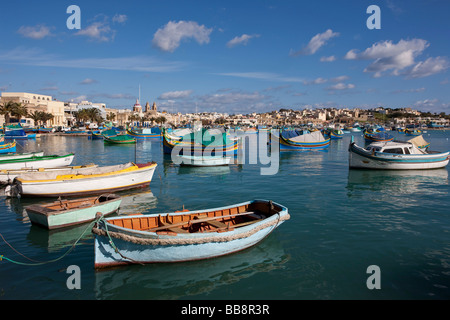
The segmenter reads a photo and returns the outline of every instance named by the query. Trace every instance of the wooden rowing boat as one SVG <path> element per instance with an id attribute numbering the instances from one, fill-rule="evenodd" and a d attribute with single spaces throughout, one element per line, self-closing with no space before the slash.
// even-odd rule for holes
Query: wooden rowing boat
<path id="1" fill-rule="evenodd" d="M 5 195 L 11 197 L 46 197 L 96 195 L 109 192 L 113 192 L 148 186 L 152 179 L 157 164 L 153 162 L 142 164 L 135 164 L 130 162 L 125 164 L 101 167 L 97 167 L 80 172 L 75 170 L 63 172 L 34 173 L 21 175 L 20 177 L 14 179 L 13 183 L 5 188 Z"/>
<path id="2" fill-rule="evenodd" d="M 31 223 L 41 226 L 50 230 L 77 225 L 95 220 L 97 214 L 109 215 L 117 211 L 122 201 L 120 197 L 114 194 L 106 194 L 96 197 L 92 197 L 70 200 L 59 200 L 46 204 L 40 205 L 36 204 L 24 207 L 30 219 Z"/>
<path id="3" fill-rule="evenodd" d="M 182 211 L 164 214 L 135 215 L 123 217 L 101 218 L 92 230 L 95 236 L 95 268 L 102 268 L 118 265 L 138 263 L 140 264 L 162 262 L 178 262 L 212 258 L 240 251 L 256 244 L 266 237 L 279 225 L 290 218 L 287 208 L 271 201 L 263 200 L 254 200 L 234 205 L 211 209 L 192 211 Z"/>

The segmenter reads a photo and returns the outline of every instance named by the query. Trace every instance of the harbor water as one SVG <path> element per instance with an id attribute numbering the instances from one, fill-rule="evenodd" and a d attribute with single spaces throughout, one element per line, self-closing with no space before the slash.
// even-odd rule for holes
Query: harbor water
<path id="1" fill-rule="evenodd" d="M 365 144 L 361 133 L 352 133 L 339 140 L 332 140 L 330 147 L 322 151 L 280 152 L 277 174 L 261 175 L 263 164 L 246 162 L 225 167 L 205 168 L 183 167 L 173 164 L 170 157 L 163 154 L 161 141 L 157 139 L 138 141 L 136 145 L 106 145 L 100 140 L 90 140 L 86 137 L 45 135 L 35 140 L 18 141 L 18 152 L 45 150 L 45 154 L 60 154 L 75 153 L 74 165 L 93 163 L 103 166 L 135 161 L 140 163 L 154 161 L 158 164 L 150 187 L 116 193 L 124 198 L 118 214 L 172 212 L 183 208 L 191 210 L 224 206 L 255 199 L 272 200 L 288 207 L 291 218 L 273 231 L 271 235 L 255 246 L 237 253 L 208 260 L 170 264 L 131 265 L 96 271 L 94 267 L 94 239 L 88 224 L 58 231 L 50 231 L 31 224 L 24 209 L 26 205 L 49 202 L 45 199 L 6 198 L 1 189 L 0 202 L 0 255 L 9 258 L 0 260 L 0 300 L 49 299 L 88 300 L 102 299 L 199 300 L 408 299 L 450 299 L 450 203 L 449 168 L 423 171 L 384 171 L 352 170 L 348 169 L 348 147 L 352 134 L 357 144 Z M 430 144 L 430 150 L 450 151 L 450 131 L 428 130 L 423 136 Z M 68 266 L 78 266 L 81 274 L 80 289 L 68 289 Z M 378 266 L 379 288 L 370 288 L 370 266 Z M 391 132 L 397 138 L 405 140 L 403 133 Z"/>

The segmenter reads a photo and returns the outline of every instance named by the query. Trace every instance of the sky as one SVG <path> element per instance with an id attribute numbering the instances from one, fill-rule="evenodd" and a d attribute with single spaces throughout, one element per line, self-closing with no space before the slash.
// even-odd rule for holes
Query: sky
<path id="1" fill-rule="evenodd" d="M 261 113 L 285 108 L 297 110 L 308 108 L 395 108 L 410 107 L 416 110 L 450 114 L 450 19 L 450 0 L 321 0 L 311 1 L 289 0 L 236 0 L 92 1 L 3 1 L 0 11 L 0 91 L 36 93 L 50 95 L 61 101 L 104 103 L 110 108 L 131 108 L 139 97 L 141 104 L 156 102 L 159 111 L 180 112 Z M 79 6 L 79 20 L 74 11 L 67 9 L 72 5 Z M 379 12 L 367 9 L 372 5 L 378 6 Z M 80 29 L 71 28 L 77 21 Z"/>

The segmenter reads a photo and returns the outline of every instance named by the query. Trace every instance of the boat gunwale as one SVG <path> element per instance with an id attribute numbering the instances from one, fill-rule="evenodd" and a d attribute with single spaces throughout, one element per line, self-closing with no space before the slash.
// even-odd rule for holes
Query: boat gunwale
<path id="1" fill-rule="evenodd" d="M 109 222 L 115 220 L 138 218 L 136 219 L 149 218 L 155 218 L 161 216 L 179 216 L 203 213 L 229 209 L 252 204 L 256 202 L 269 203 L 269 200 L 257 199 L 245 202 L 222 207 L 204 209 L 189 211 L 148 214 L 144 215 L 140 214 L 114 217 L 104 219 L 107 228 L 111 232 L 110 228 L 115 230 L 120 233 L 144 239 L 148 239 L 167 238 L 171 239 L 176 238 L 190 239 L 194 238 L 204 238 L 206 233 L 211 237 L 225 235 L 231 233 L 239 233 L 249 231 L 247 230 L 255 228 L 264 223 L 270 222 L 275 219 L 280 219 L 283 213 L 288 216 L 288 208 L 278 203 L 272 201 L 273 206 L 279 206 L 280 210 L 273 214 L 250 225 L 241 227 L 237 229 L 233 229 L 231 226 L 229 231 L 221 232 L 212 232 L 204 233 L 200 232 L 190 233 L 180 233 L 175 235 L 162 235 L 155 232 L 131 229 L 122 227 Z M 222 217 L 217 216 L 217 220 Z"/>

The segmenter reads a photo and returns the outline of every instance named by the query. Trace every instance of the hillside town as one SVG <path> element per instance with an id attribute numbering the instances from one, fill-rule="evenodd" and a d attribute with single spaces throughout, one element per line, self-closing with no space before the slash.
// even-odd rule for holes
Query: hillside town
<path id="1" fill-rule="evenodd" d="M 187 113 L 183 114 L 179 112 L 171 113 L 164 110 L 160 110 L 154 101 L 151 105 L 147 101 L 143 107 L 138 99 L 126 109 L 108 108 L 105 103 L 82 101 L 78 103 L 60 101 L 51 96 L 33 93 L 19 92 L 1 92 L 0 105 L 0 125 L 7 123 L 19 123 L 25 127 L 33 127 L 41 125 L 56 128 L 72 128 L 82 125 L 94 128 L 108 121 L 116 126 L 125 126 L 129 125 L 148 127 L 153 126 L 176 127 L 185 126 L 200 120 L 203 125 L 219 125 L 252 127 L 265 126 L 325 126 L 330 124 L 343 126 L 350 126 L 355 123 L 375 123 L 387 126 L 404 126 L 412 124 L 421 126 L 436 127 L 442 128 L 450 126 L 450 116 L 443 112 L 439 113 L 423 112 L 408 107 L 395 109 L 380 107 L 373 109 L 351 108 L 307 108 L 300 110 L 282 108 L 270 112 L 243 114 L 230 114 L 213 112 Z"/>

